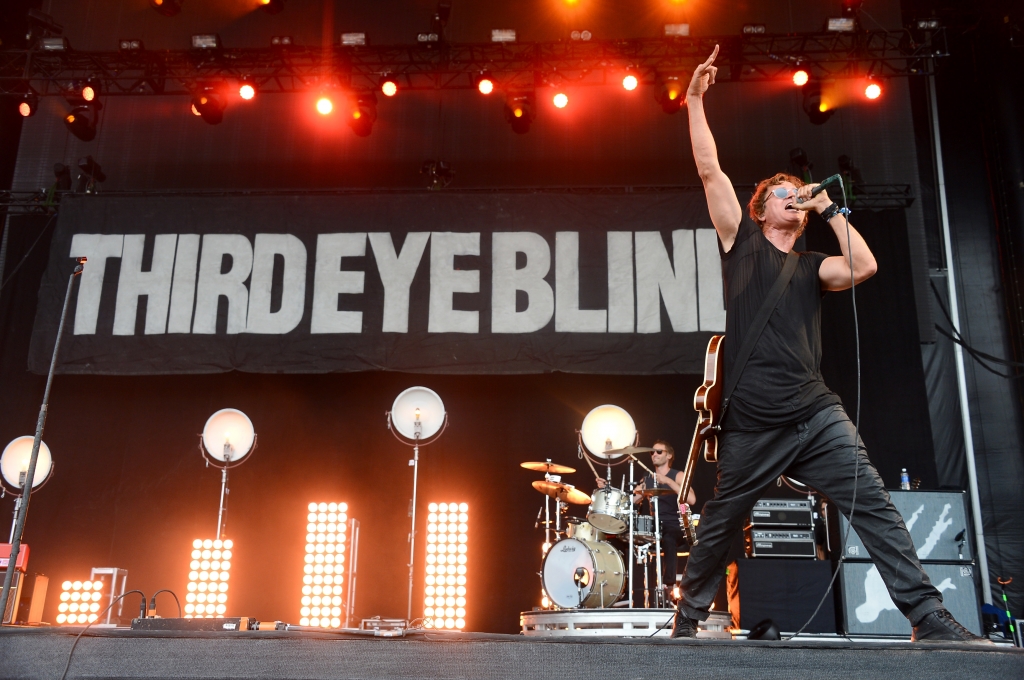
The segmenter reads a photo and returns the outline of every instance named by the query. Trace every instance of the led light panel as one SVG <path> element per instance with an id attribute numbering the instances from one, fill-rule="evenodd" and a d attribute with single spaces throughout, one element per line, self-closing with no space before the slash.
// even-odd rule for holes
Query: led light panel
<path id="1" fill-rule="evenodd" d="M 308 504 L 306 547 L 300 614 L 300 625 L 328 628 L 338 628 L 342 625 L 344 612 L 345 557 L 347 539 L 348 503 L 321 502 Z"/>
<path id="2" fill-rule="evenodd" d="M 96 622 L 102 607 L 101 602 L 110 597 L 104 598 L 104 582 L 99 580 L 92 581 L 88 580 L 82 581 L 64 581 L 62 585 L 56 620 L 57 625 L 85 625 Z"/>
<path id="3" fill-rule="evenodd" d="M 467 603 L 468 503 L 430 503 L 428 507 L 427 528 L 424 627 L 428 628 L 458 630 L 464 629 Z"/>
<path id="4" fill-rule="evenodd" d="M 186 618 L 210 618 L 225 617 L 227 608 L 228 586 L 232 555 L 233 543 L 230 539 L 224 540 L 196 539 L 193 543 L 184 612 Z"/>

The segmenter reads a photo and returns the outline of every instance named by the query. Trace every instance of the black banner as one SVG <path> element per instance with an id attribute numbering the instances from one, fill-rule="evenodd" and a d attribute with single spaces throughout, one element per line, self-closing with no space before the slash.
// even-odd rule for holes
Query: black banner
<path id="1" fill-rule="evenodd" d="M 710 334 L 724 331 L 725 316 L 719 254 L 702 191 L 663 193 L 385 193 L 344 195 L 119 197 L 85 196 L 64 199 L 39 297 L 28 368 L 42 374 L 48 367 L 67 280 L 77 256 L 89 258 L 73 299 L 59 367 L 63 373 L 132 374 L 208 373 L 235 370 L 268 373 L 397 370 L 417 372 L 495 374 L 557 371 L 630 374 L 702 372 L 702 356 Z"/>

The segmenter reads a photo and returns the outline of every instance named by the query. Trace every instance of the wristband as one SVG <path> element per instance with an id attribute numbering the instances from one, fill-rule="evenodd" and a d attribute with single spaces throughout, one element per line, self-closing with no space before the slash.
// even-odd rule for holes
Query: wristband
<path id="1" fill-rule="evenodd" d="M 837 215 L 841 213 L 845 215 L 849 214 L 849 210 L 840 208 L 837 203 L 834 202 L 820 214 L 826 223 L 827 223 Z"/>

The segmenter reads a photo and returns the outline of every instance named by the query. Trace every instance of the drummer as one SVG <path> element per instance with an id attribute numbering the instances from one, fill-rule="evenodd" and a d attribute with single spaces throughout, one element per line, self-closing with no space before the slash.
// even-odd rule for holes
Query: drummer
<path id="1" fill-rule="evenodd" d="M 671 467 L 675 454 L 674 447 L 664 440 L 658 439 L 652 446 L 652 461 L 656 478 L 647 473 L 634 492 L 634 502 L 639 503 L 642 499 L 641 492 L 648 486 L 670 487 L 676 496 L 667 495 L 658 497 L 658 516 L 660 525 L 663 560 L 662 582 L 670 592 L 675 582 L 678 567 L 677 556 L 679 547 L 684 545 L 684 537 L 680 523 L 679 510 L 676 500 L 683 478 L 683 472 Z M 686 501 L 692 508 L 696 503 L 696 498 L 692 488 L 688 492 Z M 596 479 L 598 488 L 605 488 L 605 479 Z M 654 502 L 648 501 L 652 507 Z"/>

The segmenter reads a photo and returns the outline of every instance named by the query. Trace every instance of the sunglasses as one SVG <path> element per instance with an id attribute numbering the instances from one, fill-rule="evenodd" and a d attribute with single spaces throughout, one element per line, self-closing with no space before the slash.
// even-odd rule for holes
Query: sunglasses
<path id="1" fill-rule="evenodd" d="M 795 195 L 795 191 L 785 188 L 780 186 L 772 190 L 770 193 L 780 199 L 784 199 L 790 197 L 791 195 Z"/>

